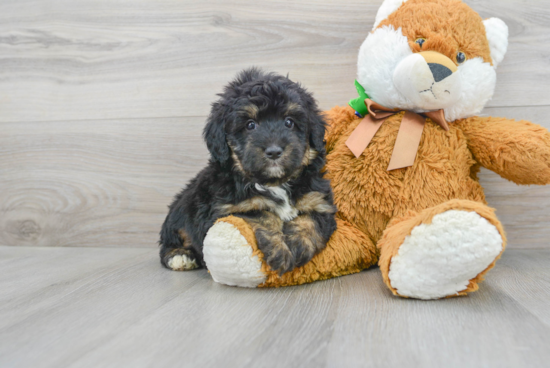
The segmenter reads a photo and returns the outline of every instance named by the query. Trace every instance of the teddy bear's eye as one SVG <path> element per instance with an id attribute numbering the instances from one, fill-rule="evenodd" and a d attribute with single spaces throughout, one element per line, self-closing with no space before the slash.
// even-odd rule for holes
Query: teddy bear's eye
<path id="1" fill-rule="evenodd" d="M 456 58 L 456 60 L 458 64 L 462 64 L 466 59 L 466 57 L 464 53 L 462 52 L 458 52 Z"/>
<path id="2" fill-rule="evenodd" d="M 425 38 L 417 38 L 415 41 L 415 43 L 419 45 L 422 48 L 423 45 L 426 40 Z"/>

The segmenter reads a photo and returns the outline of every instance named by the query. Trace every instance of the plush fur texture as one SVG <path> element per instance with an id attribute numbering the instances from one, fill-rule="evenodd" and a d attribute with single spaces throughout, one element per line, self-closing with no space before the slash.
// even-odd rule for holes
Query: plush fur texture
<path id="1" fill-rule="evenodd" d="M 205 260 L 215 281 L 228 285 L 246 287 L 274 287 L 296 285 L 318 281 L 359 272 L 375 263 L 378 258 L 378 251 L 370 239 L 363 233 L 344 221 L 337 219 L 337 229 L 330 239 L 326 247 L 309 262 L 304 265 L 282 275 L 272 270 L 266 262 L 264 254 L 259 248 L 253 229 L 244 219 L 232 215 L 218 220 L 206 237 L 204 248 Z M 231 234 L 230 242 L 210 241 L 210 237 L 217 238 L 220 231 L 218 230 L 220 225 L 229 226 L 233 229 L 237 229 L 238 233 L 228 232 L 223 236 L 227 237 Z M 246 240 L 246 245 L 239 241 L 239 233 Z M 260 273 L 250 272 L 251 268 L 255 270 L 260 265 Z"/>
<path id="2" fill-rule="evenodd" d="M 483 21 L 485 27 L 486 33 L 487 38 L 489 43 L 491 53 L 490 53 L 494 68 L 496 68 L 501 61 L 503 60 L 508 48 L 508 28 L 506 24 L 501 20 L 497 18 L 490 18 Z"/>
<path id="3" fill-rule="evenodd" d="M 203 247 L 204 260 L 209 269 L 214 281 L 228 285 L 237 285 L 245 287 L 256 287 L 265 281 L 266 276 L 262 269 L 262 264 L 258 250 L 253 255 L 253 249 L 248 245 L 249 243 L 243 234 L 247 234 L 249 239 L 253 239 L 254 235 L 251 229 L 244 226 L 238 227 L 228 222 L 221 221 L 214 224 L 209 230 L 204 240 L 204 249 Z"/>
<path id="4" fill-rule="evenodd" d="M 389 223 L 377 245 L 382 250 L 379 263 L 385 283 L 395 295 L 425 299 L 432 299 L 450 296 L 464 295 L 478 289 L 478 284 L 493 266 L 504 250 L 506 239 L 502 225 L 494 214 L 494 210 L 479 202 L 455 199 L 418 212 L 410 211 L 405 215 L 394 219 Z M 393 269 L 395 257 L 402 258 L 397 267 Z M 410 260 L 415 257 L 421 260 L 422 267 Z M 396 286 L 392 282 L 392 274 L 398 278 Z M 441 271 L 447 266 L 449 272 Z M 434 224 L 436 218 L 440 219 Z"/>
<path id="5" fill-rule="evenodd" d="M 493 67 L 491 57 L 492 53 L 501 61 L 507 48 L 507 27 L 501 20 L 494 18 L 484 23 L 479 15 L 459 0 L 410 0 L 397 7 L 398 2 L 386 1 L 381 9 L 389 3 L 392 9 L 400 9 L 385 17 L 366 39 L 359 51 L 358 64 L 358 81 L 373 100 L 387 107 L 405 109 L 417 112 L 424 112 L 443 108 L 448 122 L 478 114 L 492 97 L 496 83 L 495 63 Z M 399 73 L 414 55 L 423 51 L 437 51 L 456 63 L 458 51 L 466 55 L 466 61 L 458 65 L 458 70 L 455 74 L 460 88 L 443 88 L 437 99 L 423 102 L 417 99 L 417 95 L 404 93 L 400 85 L 409 78 L 419 75 L 419 70 L 411 70 L 408 76 Z M 419 91 L 429 87 L 433 80 L 429 79 L 417 86 Z M 490 32 L 493 49 L 485 33 L 486 27 Z M 444 99 L 447 95 L 443 89 L 448 89 L 453 98 Z M 426 39 L 421 46 L 416 42 L 419 38 Z M 448 83 L 448 79 L 437 84 Z"/>
<path id="6" fill-rule="evenodd" d="M 410 235 L 405 238 L 397 253 L 391 260 L 391 266 L 388 275 L 392 287 L 400 295 L 424 299 L 435 299 L 459 293 L 466 289 L 470 280 L 488 267 L 502 251 L 502 239 L 497 229 L 485 219 L 474 212 L 450 210 L 433 216 L 431 224 L 421 224 L 414 227 Z"/>
<path id="7" fill-rule="evenodd" d="M 211 155 L 209 163 L 172 202 L 160 234 L 160 257 L 163 265 L 174 270 L 187 270 L 203 266 L 203 241 L 207 232 L 218 218 L 232 214 L 244 218 L 254 229 L 259 245 L 269 266 L 281 274 L 306 263 L 324 247 L 336 227 L 332 192 L 329 184 L 321 172 L 325 157 L 324 137 L 325 122 L 311 94 L 299 85 L 280 75 L 264 73 L 254 68 L 243 72 L 225 88 L 218 101 L 214 103 L 204 131 L 204 137 Z M 225 247 L 236 248 L 222 235 L 211 235 L 210 243 L 218 241 Z"/>
<path id="8" fill-rule="evenodd" d="M 507 241 L 502 225 L 486 202 L 477 174 L 481 165 L 518 184 L 550 184 L 550 134 L 546 129 L 526 121 L 476 116 L 493 93 L 495 82 L 494 66 L 501 61 L 506 28 L 498 21 L 483 22 L 477 13 L 458 0 L 409 0 L 403 4 L 394 0 L 386 0 L 381 9 L 384 18 L 366 40 L 359 53 L 358 77 L 370 96 L 379 104 L 402 109 L 418 109 L 407 96 L 400 95 L 393 82 L 393 72 L 399 63 L 412 55 L 431 50 L 454 62 L 462 80 L 461 96 L 456 103 L 445 108 L 449 132 L 427 118 L 414 164 L 410 167 L 391 171 L 387 170 L 404 112 L 400 112 L 386 119 L 362 155 L 357 159 L 346 145 L 347 140 L 361 120 L 349 106 L 334 108 L 327 112 L 329 127 L 325 135 L 327 152 L 326 177 L 330 179 L 337 208 L 337 229 L 325 248 L 308 263 L 282 276 L 269 271 L 262 256 L 258 254 L 266 280 L 258 286 L 285 286 L 314 281 L 359 271 L 378 262 L 384 282 L 393 293 L 400 296 L 427 299 L 464 295 L 478 289 L 478 285 L 503 252 Z M 257 248 L 254 238 L 248 236 L 247 241 L 255 254 Z M 459 63 L 458 52 L 464 52 L 467 59 Z M 416 40 L 423 37 L 422 47 Z M 235 221 L 228 217 L 219 221 Z"/>
<path id="9" fill-rule="evenodd" d="M 408 0 L 385 0 L 380 7 L 375 18 L 375 21 L 373 26 L 373 30 L 377 28 L 381 22 L 388 18 L 388 16 L 398 10 L 401 5 Z"/>

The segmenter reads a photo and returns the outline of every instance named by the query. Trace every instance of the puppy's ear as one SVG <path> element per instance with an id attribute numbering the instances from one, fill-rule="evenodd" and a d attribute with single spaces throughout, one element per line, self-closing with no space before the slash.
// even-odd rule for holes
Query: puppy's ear
<path id="1" fill-rule="evenodd" d="M 326 127 L 326 123 L 324 115 L 319 109 L 316 101 L 312 94 L 296 83 L 298 90 L 301 95 L 303 105 L 307 110 L 307 115 L 309 123 L 309 132 L 310 130 L 309 140 L 310 148 L 314 149 L 322 158 L 326 154 L 324 138 Z"/>
<path id="2" fill-rule="evenodd" d="M 225 127 L 225 108 L 220 102 L 215 102 L 212 106 L 211 112 L 207 120 L 207 123 L 203 131 L 203 137 L 205 141 L 213 159 L 223 164 L 224 163 L 229 160 L 230 151 L 226 140 Z"/>
<path id="3" fill-rule="evenodd" d="M 326 124 L 322 113 L 315 108 L 311 113 L 310 122 L 310 147 L 317 151 L 322 157 L 325 153 L 325 144 L 324 140 Z"/>

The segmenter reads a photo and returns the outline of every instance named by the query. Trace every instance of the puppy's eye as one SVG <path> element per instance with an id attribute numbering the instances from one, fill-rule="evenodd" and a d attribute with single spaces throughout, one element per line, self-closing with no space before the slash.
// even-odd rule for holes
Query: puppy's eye
<path id="1" fill-rule="evenodd" d="M 286 118 L 285 121 L 285 127 L 289 128 L 289 129 L 294 127 L 294 121 L 292 119 L 288 118 Z"/>
<path id="2" fill-rule="evenodd" d="M 420 47 L 421 49 L 426 40 L 425 38 L 417 38 L 415 41 L 415 43 L 419 45 Z"/>
<path id="3" fill-rule="evenodd" d="M 458 64 L 462 64 L 466 59 L 466 55 L 462 52 L 458 52 L 456 58 L 456 60 Z"/>
<path id="4" fill-rule="evenodd" d="M 256 129 L 256 122 L 252 120 L 249 120 L 246 125 L 246 129 L 248 130 L 252 130 Z"/>

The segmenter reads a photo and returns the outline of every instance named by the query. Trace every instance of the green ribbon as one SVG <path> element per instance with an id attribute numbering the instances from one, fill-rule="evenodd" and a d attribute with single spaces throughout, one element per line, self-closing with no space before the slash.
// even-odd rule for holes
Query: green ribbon
<path id="1" fill-rule="evenodd" d="M 349 104 L 357 113 L 361 115 L 361 117 L 365 116 L 368 114 L 368 110 L 366 105 L 365 102 L 366 99 L 371 98 L 366 94 L 365 90 L 361 84 L 356 80 L 355 81 L 355 86 L 358 93 L 359 97 L 349 100 Z"/>

